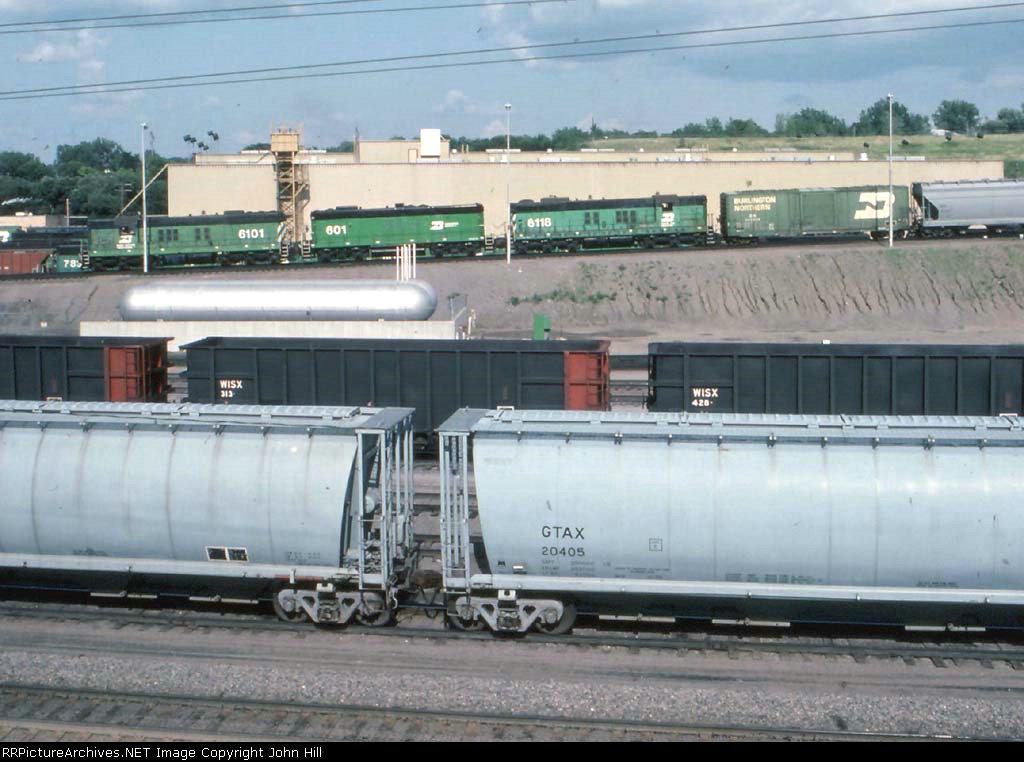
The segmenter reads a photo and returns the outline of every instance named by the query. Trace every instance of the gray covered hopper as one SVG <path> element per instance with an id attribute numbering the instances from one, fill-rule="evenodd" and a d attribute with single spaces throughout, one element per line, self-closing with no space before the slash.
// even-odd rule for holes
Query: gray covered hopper
<path id="1" fill-rule="evenodd" d="M 400 282 L 380 280 L 320 281 L 190 280 L 165 281 L 134 286 L 126 291 L 119 304 L 121 316 L 128 321 L 369 321 L 385 320 L 408 321 L 429 319 L 437 307 L 437 293 L 430 284 L 419 280 Z"/>
<path id="2" fill-rule="evenodd" d="M 59 588 L 84 581 L 86 588 L 115 583 L 118 590 L 141 584 L 154 591 L 263 594 L 274 580 L 319 579 L 384 590 L 393 578 L 392 565 L 405 557 L 411 534 L 405 526 L 411 492 L 403 485 L 411 409 L 225 407 L 169 404 L 45 403 L 2 401 L 0 413 L 0 579 L 45 577 Z M 388 536 L 377 536 L 362 516 L 389 526 Z M 372 562 L 363 551 L 372 544 L 375 549 Z"/>
<path id="3" fill-rule="evenodd" d="M 913 191 L 916 200 L 922 210 L 922 224 L 925 229 L 957 227 L 967 229 L 972 227 L 1005 228 L 1015 229 L 1024 227 L 1024 181 L 1014 180 L 975 182 L 936 182 L 915 184 Z"/>
<path id="4" fill-rule="evenodd" d="M 887 605 L 886 618 L 907 616 L 899 605 L 968 606 L 985 622 L 997 604 L 1018 607 L 1008 615 L 1020 622 L 1024 604 L 1024 429 L 1018 419 L 931 417 L 896 418 L 686 414 L 643 414 L 524 411 L 462 411 L 442 426 L 444 494 L 461 496 L 471 448 L 481 532 L 490 573 L 465 574 L 472 564 L 468 541 L 453 532 L 446 576 L 449 585 L 473 591 L 473 603 L 486 589 L 532 591 L 543 598 L 560 593 L 579 601 L 624 604 L 630 597 L 677 596 L 693 601 L 732 601 L 731 606 L 748 611 L 771 600 L 859 604 L 847 617 L 866 621 L 883 615 L 860 604 Z M 450 525 L 461 525 L 466 501 L 448 500 L 444 508 Z M 791 609 L 790 617 L 833 617 L 835 609 Z"/>

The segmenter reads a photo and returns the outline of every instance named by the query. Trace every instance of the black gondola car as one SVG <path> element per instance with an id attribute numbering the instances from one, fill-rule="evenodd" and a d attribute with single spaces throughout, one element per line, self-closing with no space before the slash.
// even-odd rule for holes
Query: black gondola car
<path id="1" fill-rule="evenodd" d="M 306 339 L 255 339 L 211 338 L 186 345 L 189 402 L 203 403 L 279 405 L 344 405 L 403 406 L 416 408 L 414 424 L 417 435 L 431 435 L 436 427 L 461 407 L 495 408 L 501 406 L 547 409 L 607 410 L 609 405 L 609 341 L 545 341 Z"/>
<path id="2" fill-rule="evenodd" d="M 148 338 L 120 338 L 32 335 L 8 336 L 0 335 L 0 399 L 129 402 L 166 402 L 168 389 L 167 368 L 167 340 Z"/>
<path id="3" fill-rule="evenodd" d="M 934 345 L 691 343 L 649 344 L 649 383 L 648 408 L 653 411 L 740 413 L 908 415 L 1021 415 L 1024 390 L 1024 345 Z"/>

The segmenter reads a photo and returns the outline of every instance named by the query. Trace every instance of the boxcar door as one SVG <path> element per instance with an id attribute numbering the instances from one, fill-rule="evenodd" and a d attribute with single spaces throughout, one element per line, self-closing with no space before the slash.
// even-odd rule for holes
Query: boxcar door
<path id="1" fill-rule="evenodd" d="M 839 225 L 836 214 L 835 193 L 830 191 L 821 191 L 819 192 L 806 192 L 801 194 L 800 199 L 801 205 L 800 234 L 827 233 L 840 230 L 844 227 Z"/>

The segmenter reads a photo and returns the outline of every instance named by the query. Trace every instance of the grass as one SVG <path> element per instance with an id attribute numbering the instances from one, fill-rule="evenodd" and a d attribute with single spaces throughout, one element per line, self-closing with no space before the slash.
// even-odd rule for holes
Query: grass
<path id="1" fill-rule="evenodd" d="M 871 160 L 884 160 L 888 154 L 888 136 L 867 136 L 869 137 L 741 138 L 628 138 L 591 141 L 589 148 L 613 148 L 620 151 L 670 152 L 679 147 L 717 151 L 748 151 L 759 152 L 768 149 L 787 149 L 857 154 L 867 152 Z M 931 135 L 895 136 L 895 152 L 896 156 L 921 156 L 933 160 L 1007 160 L 1007 176 L 1012 171 L 1024 174 L 1024 134 L 1007 135 L 987 135 L 982 139 L 970 137 L 956 137 L 951 141 Z M 901 144 L 905 138 L 909 145 Z"/>
<path id="2" fill-rule="evenodd" d="M 521 297 L 513 296 L 508 299 L 508 303 L 512 306 L 517 306 L 521 304 L 540 304 L 546 302 L 566 302 L 576 304 L 598 304 L 604 301 L 615 301 L 618 293 L 607 293 L 599 291 L 591 293 L 584 290 L 559 287 L 549 292 L 543 293 L 535 293 L 527 297 Z"/>

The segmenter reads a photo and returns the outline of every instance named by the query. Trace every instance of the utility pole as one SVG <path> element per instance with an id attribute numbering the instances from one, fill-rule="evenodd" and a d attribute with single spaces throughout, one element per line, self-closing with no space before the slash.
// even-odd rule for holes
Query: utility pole
<path id="1" fill-rule="evenodd" d="M 147 125 L 144 121 L 141 126 L 142 144 L 141 160 L 142 180 L 142 220 L 143 266 L 144 273 L 149 273 L 149 251 L 148 230 L 146 182 L 146 148 L 145 144 Z"/>
<path id="2" fill-rule="evenodd" d="M 891 93 L 887 95 L 889 114 L 889 159 L 888 163 L 889 175 L 889 209 L 888 232 L 889 248 L 894 247 L 894 212 L 895 200 L 893 184 L 893 105 L 894 97 Z"/>
<path id="3" fill-rule="evenodd" d="M 509 266 L 511 263 L 512 235 L 511 216 L 510 193 L 510 177 L 511 149 L 510 145 L 511 125 L 511 117 L 512 103 L 506 103 L 505 107 L 507 115 L 506 148 L 506 219 L 506 261 Z"/>

